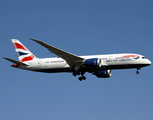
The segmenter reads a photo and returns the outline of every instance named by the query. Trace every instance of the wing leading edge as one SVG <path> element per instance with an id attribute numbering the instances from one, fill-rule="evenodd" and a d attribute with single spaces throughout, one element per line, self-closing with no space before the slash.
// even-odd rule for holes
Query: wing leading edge
<path id="1" fill-rule="evenodd" d="M 81 66 L 81 64 L 85 59 L 75 55 L 67 52 L 55 47 L 45 43 L 41 41 L 30 38 L 28 38 L 34 41 L 48 49 L 50 52 L 55 54 L 63 59 L 68 63 L 71 68 L 79 68 L 77 67 Z"/>

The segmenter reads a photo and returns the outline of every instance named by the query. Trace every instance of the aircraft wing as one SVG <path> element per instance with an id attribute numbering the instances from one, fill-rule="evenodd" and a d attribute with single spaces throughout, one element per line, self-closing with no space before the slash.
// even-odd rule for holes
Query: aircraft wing
<path id="1" fill-rule="evenodd" d="M 68 63 L 71 68 L 73 68 L 77 66 L 80 66 L 80 63 L 85 59 L 83 58 L 82 58 L 73 54 L 67 52 L 57 48 L 53 46 L 47 44 L 41 41 L 30 38 L 28 39 L 30 39 L 45 47 L 52 53 L 53 53 L 62 58 Z"/>
<path id="2" fill-rule="evenodd" d="M 29 66 L 26 64 L 21 62 L 8 58 L 2 57 L 5 59 L 13 63 L 20 65 L 24 65 Z"/>

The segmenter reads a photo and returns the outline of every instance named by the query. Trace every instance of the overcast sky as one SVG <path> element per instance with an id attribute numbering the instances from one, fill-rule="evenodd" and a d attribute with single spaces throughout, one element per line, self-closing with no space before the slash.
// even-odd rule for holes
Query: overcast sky
<path id="1" fill-rule="evenodd" d="M 98 78 L 92 74 L 86 73 L 87 80 L 81 82 L 70 73 L 62 73 L 54 74 L 40 73 L 22 70 L 10 67 L 13 64 L 5 60 L 1 57 L 8 57 L 12 59 L 18 60 L 16 53 L 10 39 L 19 39 L 33 54 L 39 58 L 53 57 L 57 56 L 50 53 L 47 49 L 28 39 L 29 37 L 37 39 L 64 50 L 77 55 L 92 55 L 101 54 L 124 53 L 136 53 L 144 55 L 153 62 L 153 0 L 42 0 L 4 0 L 0 2 L 0 50 L 1 60 L 0 64 L 1 68 L 0 73 L 0 119 L 3 120 L 94 120 L 153 120 L 153 72 L 152 65 L 141 69 L 139 75 L 136 74 L 136 69 L 120 70 L 112 70 L 112 74 L 111 78 Z"/>

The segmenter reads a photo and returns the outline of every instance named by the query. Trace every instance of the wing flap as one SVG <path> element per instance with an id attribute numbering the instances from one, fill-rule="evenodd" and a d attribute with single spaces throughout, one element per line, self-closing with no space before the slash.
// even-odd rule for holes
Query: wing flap
<path id="1" fill-rule="evenodd" d="M 85 58 L 82 58 L 73 54 L 67 52 L 53 46 L 47 44 L 41 41 L 30 38 L 28 38 L 34 41 L 48 49 L 51 53 L 53 53 L 62 58 L 68 63 L 71 68 L 74 68 L 75 66 L 80 64 L 84 59 Z"/>

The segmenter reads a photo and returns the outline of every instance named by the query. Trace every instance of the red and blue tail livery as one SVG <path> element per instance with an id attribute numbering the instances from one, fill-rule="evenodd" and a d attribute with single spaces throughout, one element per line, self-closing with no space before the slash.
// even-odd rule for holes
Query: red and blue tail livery
<path id="1" fill-rule="evenodd" d="M 11 39 L 14 46 L 16 52 L 18 56 L 20 62 L 24 62 L 33 60 L 35 57 L 22 43 L 18 40 L 16 39 Z"/>
<path id="2" fill-rule="evenodd" d="M 82 56 L 78 56 L 60 49 L 45 43 L 41 41 L 30 38 L 32 40 L 46 48 L 52 53 L 53 53 L 58 56 L 57 57 L 47 58 L 38 58 L 33 55 L 19 40 L 15 39 L 11 39 L 18 57 L 19 61 L 4 57 L 4 59 L 5 59 L 13 63 L 12 67 L 27 70 L 39 72 L 52 73 L 64 72 L 71 73 L 75 76 L 80 76 L 78 79 L 81 81 L 86 79 L 87 78 L 83 75 L 87 72 L 91 73 L 97 77 L 100 78 L 107 78 L 111 77 L 112 73 L 112 70 L 121 69 L 131 69 L 135 68 L 136 69 L 136 73 L 139 74 L 139 70 L 143 67 L 145 67 L 151 65 L 151 61 L 144 56 L 139 54 L 130 53 L 114 54 L 94 55 Z"/>

